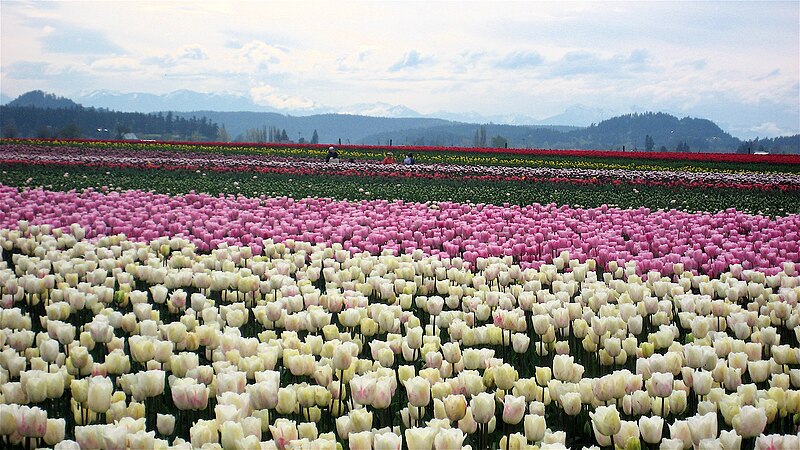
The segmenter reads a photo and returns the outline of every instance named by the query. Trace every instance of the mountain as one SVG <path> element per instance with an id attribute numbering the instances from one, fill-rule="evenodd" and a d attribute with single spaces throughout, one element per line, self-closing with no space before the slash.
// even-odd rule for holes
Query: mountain
<path id="1" fill-rule="evenodd" d="M 301 138 L 309 141 L 315 129 L 321 143 L 337 143 L 341 139 L 342 143 L 360 143 L 367 135 L 395 132 L 406 129 L 425 129 L 437 126 L 445 126 L 452 123 L 445 120 L 419 117 L 405 118 L 375 117 L 346 114 L 321 114 L 305 116 L 292 116 L 284 114 L 265 112 L 192 111 L 173 113 L 179 117 L 205 117 L 225 128 L 231 138 L 243 140 L 248 130 L 275 127 L 286 130 L 290 140 L 297 141 Z"/>
<path id="2" fill-rule="evenodd" d="M 501 124 L 500 120 L 511 122 L 537 122 L 526 116 L 493 117 L 499 122 L 486 121 L 486 117 L 471 112 L 461 116 L 479 119 L 472 123 L 421 116 L 409 108 L 382 103 L 354 105 L 352 111 L 381 117 L 352 114 L 313 114 L 296 116 L 274 112 L 248 112 L 199 110 L 184 112 L 160 112 L 156 114 L 120 113 L 104 109 L 86 108 L 70 100 L 40 91 L 34 91 L 25 94 L 3 106 L 0 118 L 5 136 L 10 129 L 18 136 L 32 136 L 58 133 L 63 134 L 80 132 L 83 137 L 94 138 L 98 128 L 113 130 L 127 128 L 144 139 L 187 140 L 217 139 L 217 125 L 233 140 L 246 140 L 275 128 L 286 132 L 290 141 L 309 141 L 316 130 L 320 143 L 387 145 L 474 146 L 476 134 L 485 133 L 484 146 L 491 145 L 515 147 L 566 149 L 613 149 L 646 150 L 646 142 L 653 143 L 653 150 L 673 150 L 688 147 L 689 151 L 730 152 L 749 148 L 775 152 L 800 153 L 800 146 L 797 136 L 744 142 L 732 136 L 710 120 L 690 117 L 679 118 L 669 114 L 648 112 L 627 114 L 603 120 L 593 121 L 603 111 L 578 105 L 543 121 L 592 120 L 588 127 L 529 124 L 519 125 Z M 209 101 L 215 96 L 189 91 L 177 91 L 164 97 L 147 94 L 120 94 L 118 101 L 143 104 L 157 100 L 165 107 L 171 101 Z M 249 100 L 242 95 L 236 100 L 228 94 L 219 94 L 231 107 L 245 105 Z M 107 92 L 95 91 L 93 98 L 107 100 L 117 95 Z M 113 113 L 108 118 L 102 113 Z"/>
<path id="3" fill-rule="evenodd" d="M 527 115 L 518 114 L 494 115 L 485 115 L 472 111 L 464 113 L 459 113 L 444 111 L 439 111 L 430 115 L 437 117 L 457 122 L 468 123 L 485 123 L 515 125 L 538 125 L 541 123 L 536 119 Z M 561 125 L 571 125 L 569 124 L 558 124 Z"/>
<path id="4" fill-rule="evenodd" d="M 690 151 L 716 152 L 734 152 L 741 143 L 741 141 L 722 130 L 710 120 L 686 117 L 682 119 L 663 113 L 635 113 L 616 117 L 585 127 L 520 126 L 490 124 L 484 125 L 488 144 L 495 137 L 500 138 L 499 142 L 507 142 L 509 147 L 526 147 L 564 149 L 614 149 L 645 150 L 646 135 L 653 139 L 655 151 L 662 147 L 672 151 L 679 145 L 688 145 Z M 383 142 L 411 143 L 417 145 L 456 146 L 472 146 L 479 126 L 474 124 L 454 124 L 446 126 L 423 129 L 412 129 L 368 135 L 362 139 L 362 143 Z"/>
<path id="5" fill-rule="evenodd" d="M 382 102 L 374 103 L 361 103 L 353 105 L 338 112 L 339 114 L 358 115 L 376 117 L 399 118 L 417 118 L 423 116 L 419 113 L 402 105 L 393 105 Z"/>
<path id="6" fill-rule="evenodd" d="M 7 106 L 16 107 L 30 107 L 60 109 L 71 109 L 81 107 L 77 103 L 65 97 L 61 97 L 38 90 L 34 91 L 30 91 L 7 103 Z"/>
<path id="7" fill-rule="evenodd" d="M 204 117 L 176 117 L 171 113 L 165 114 L 149 114 L 134 112 L 118 112 L 102 108 L 84 107 L 70 100 L 40 91 L 32 91 L 21 96 L 5 105 L 0 106 L 0 127 L 3 137 L 72 138 L 119 139 L 132 132 L 142 139 L 185 140 L 198 140 L 209 141 L 218 139 L 219 127 Z"/>
<path id="8" fill-rule="evenodd" d="M 556 125 L 562 125 L 587 126 L 594 123 L 598 123 L 610 117 L 618 115 L 620 113 L 600 108 L 593 108 L 581 104 L 577 104 L 567 108 L 564 112 L 538 121 L 539 124 Z"/>
<path id="9" fill-rule="evenodd" d="M 207 110 L 211 109 L 219 111 L 276 111 L 256 104 L 243 94 L 231 93 L 203 93 L 187 90 L 181 90 L 161 95 L 145 93 L 123 93 L 105 90 L 99 90 L 80 94 L 74 96 L 76 101 L 86 106 L 122 111 L 138 112 L 179 111 Z"/>

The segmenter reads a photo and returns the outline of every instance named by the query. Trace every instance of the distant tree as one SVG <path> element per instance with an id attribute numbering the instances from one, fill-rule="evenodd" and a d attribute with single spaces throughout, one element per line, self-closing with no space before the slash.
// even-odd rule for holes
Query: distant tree
<path id="1" fill-rule="evenodd" d="M 749 144 L 750 146 L 750 141 L 745 141 L 747 142 L 742 142 L 738 147 L 736 153 L 741 154 L 745 154 L 749 153 L 750 149 Z"/>
<path id="2" fill-rule="evenodd" d="M 288 142 L 289 140 L 288 135 L 285 129 L 283 129 L 280 135 L 280 142 Z"/>
<path id="3" fill-rule="evenodd" d="M 666 146 L 662 145 L 663 146 L 660 146 L 658 151 L 661 152 L 667 152 L 668 150 Z"/>
<path id="4" fill-rule="evenodd" d="M 688 144 L 683 141 L 679 141 L 679 142 L 676 147 L 676 152 L 689 152 L 690 148 Z"/>
<path id="5" fill-rule="evenodd" d="M 230 138 L 229 134 L 226 129 L 224 124 L 222 124 L 217 133 L 216 140 L 219 142 L 229 142 Z"/>
<path id="6" fill-rule="evenodd" d="M 319 138 L 316 128 L 313 132 L 310 144 L 318 144 L 319 142 Z"/>
<path id="7" fill-rule="evenodd" d="M 17 128 L 14 122 L 9 122 L 3 126 L 2 132 L 2 136 L 5 138 L 13 138 L 17 136 L 18 132 Z"/>
<path id="8" fill-rule="evenodd" d="M 51 126 L 42 126 L 36 129 L 35 137 L 40 138 L 51 138 L 55 137 Z"/>
<path id="9" fill-rule="evenodd" d="M 652 152 L 655 146 L 653 138 L 652 138 L 649 134 L 645 136 L 645 151 L 650 152 Z"/>
<path id="10" fill-rule="evenodd" d="M 131 129 L 129 126 L 122 124 L 118 123 L 114 128 L 115 132 L 115 139 L 123 139 L 124 135 L 133 131 Z"/>
<path id="11" fill-rule="evenodd" d="M 247 130 L 245 134 L 245 140 L 248 142 L 253 142 L 262 143 L 267 142 L 267 130 L 265 126 L 261 128 L 252 128 Z"/>
<path id="12" fill-rule="evenodd" d="M 474 137 L 474 147 L 486 147 L 487 138 L 485 125 L 481 125 L 476 131 Z"/>
<path id="13" fill-rule="evenodd" d="M 491 139 L 491 146 L 495 148 L 502 148 L 507 146 L 508 141 L 505 137 L 499 135 L 495 136 Z"/>
<path id="14" fill-rule="evenodd" d="M 59 130 L 59 137 L 67 139 L 77 139 L 81 137 L 81 131 L 77 124 L 72 123 L 67 125 Z"/>

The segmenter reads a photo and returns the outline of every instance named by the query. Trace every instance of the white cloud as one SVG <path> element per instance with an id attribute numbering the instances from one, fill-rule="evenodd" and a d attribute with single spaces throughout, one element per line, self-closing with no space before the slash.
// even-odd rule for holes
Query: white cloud
<path id="1" fill-rule="evenodd" d="M 405 54 L 387 69 L 390 72 L 394 72 L 405 69 L 413 69 L 431 62 L 434 60 L 430 57 L 421 55 L 417 50 L 411 50 Z"/>
<path id="2" fill-rule="evenodd" d="M 105 58 L 99 59 L 91 63 L 89 67 L 93 70 L 104 72 L 119 72 L 140 71 L 142 67 L 141 61 L 135 58 L 127 57 L 113 57 L 111 58 Z"/>
<path id="3" fill-rule="evenodd" d="M 784 135 L 796 134 L 798 130 L 785 129 L 772 122 L 766 122 L 759 125 L 750 128 L 749 131 L 759 136 L 766 137 L 774 137 Z"/>
<path id="4" fill-rule="evenodd" d="M 259 41 L 254 40 L 246 43 L 234 52 L 234 61 L 233 70 L 242 73 L 248 73 L 265 72 L 278 73 L 286 70 L 285 64 L 286 60 L 289 56 L 288 51 L 282 48 Z"/>
<path id="5" fill-rule="evenodd" d="M 725 117 L 747 117 L 746 125 L 772 123 L 784 128 L 798 121 L 800 31 L 797 2 L 689 2 L 678 8 L 668 2 L 474 2 L 467 8 L 456 2 L 403 3 L 399 2 L 220 2 L 200 0 L 191 2 L 3 2 L 0 63 L 3 93 L 14 96 L 32 88 L 50 90 L 75 84 L 75 73 L 80 75 L 82 83 L 101 89 L 162 93 L 181 89 L 247 92 L 265 104 L 306 108 L 316 104 L 343 106 L 358 103 L 402 104 L 421 112 L 474 110 L 484 115 L 519 114 L 542 117 L 556 115 L 573 104 L 624 110 L 633 103 L 649 110 L 698 111 L 730 111 Z M 758 105 L 767 115 L 746 114 Z"/>
<path id="6" fill-rule="evenodd" d="M 272 86 L 264 84 L 249 88 L 250 96 L 253 102 L 259 105 L 272 107 L 281 110 L 309 110 L 316 106 L 313 101 L 299 97 L 295 97 L 278 92 L 278 90 Z"/>

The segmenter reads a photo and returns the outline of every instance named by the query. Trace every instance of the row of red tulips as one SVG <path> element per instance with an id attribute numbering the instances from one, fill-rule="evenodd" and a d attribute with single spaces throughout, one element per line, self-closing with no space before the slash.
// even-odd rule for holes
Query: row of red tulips
<path id="1" fill-rule="evenodd" d="M 602 150 L 581 150 L 502 148 L 470 147 L 414 146 L 356 145 L 335 145 L 340 150 L 395 151 L 420 153 L 437 152 L 470 153 L 539 156 L 571 157 L 576 158 L 614 158 L 658 160 L 697 161 L 735 163 L 800 164 L 800 156 L 775 154 L 762 155 L 750 154 L 720 153 L 653 152 L 630 151 L 626 152 Z M 270 148 L 302 148 L 322 150 L 327 149 L 330 144 L 266 143 L 232 142 L 145 141 L 123 141 L 115 140 L 101 141 L 81 139 L 70 140 L 58 139 L 16 139 L 12 142 L 33 143 L 92 143 L 123 144 L 132 148 L 155 145 L 164 146 L 203 146 L 263 149 Z"/>

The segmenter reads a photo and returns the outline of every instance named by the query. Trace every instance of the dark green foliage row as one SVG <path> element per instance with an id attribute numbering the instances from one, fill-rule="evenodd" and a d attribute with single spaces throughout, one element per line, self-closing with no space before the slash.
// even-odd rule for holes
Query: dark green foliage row
<path id="1" fill-rule="evenodd" d="M 656 187 L 621 185 L 579 185 L 570 183 L 473 180 L 468 181 L 397 178 L 375 178 L 330 176 L 326 177 L 270 174 L 255 174 L 251 172 L 209 172 L 119 169 L 45 166 L 0 165 L 0 183 L 11 186 L 43 187 L 47 189 L 63 191 L 74 189 L 95 188 L 152 190 L 159 193 L 180 194 L 192 191 L 216 195 L 221 193 L 254 196 L 326 197 L 351 200 L 374 199 L 401 200 L 418 202 L 437 201 L 527 205 L 532 203 L 566 205 L 589 208 L 605 204 L 626 208 L 672 209 L 714 212 L 734 208 L 747 213 L 783 216 L 800 212 L 800 194 L 779 191 L 748 191 L 724 189 L 679 189 Z"/>

